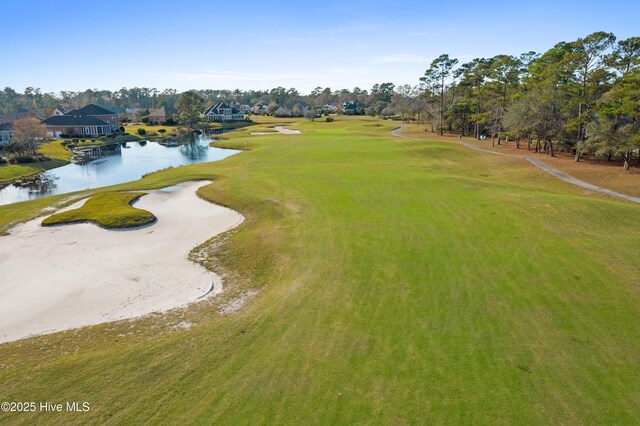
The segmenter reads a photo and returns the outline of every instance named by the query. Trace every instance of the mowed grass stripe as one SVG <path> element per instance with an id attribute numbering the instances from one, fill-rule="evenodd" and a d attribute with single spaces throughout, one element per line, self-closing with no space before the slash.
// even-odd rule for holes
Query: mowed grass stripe
<path id="1" fill-rule="evenodd" d="M 520 162 L 479 154 L 442 142 L 401 141 L 387 136 L 388 128 L 356 122 L 298 123 L 304 135 L 230 138 L 228 145 L 242 146 L 246 139 L 253 150 L 215 164 L 201 164 L 155 174 L 139 184 L 118 189 L 144 189 L 195 175 L 222 178 L 200 194 L 236 208 L 248 216 L 247 225 L 227 243 L 227 265 L 242 271 L 262 290 L 257 300 L 233 315 L 206 320 L 189 331 L 118 338 L 116 344 L 92 344 L 91 331 L 79 332 L 84 339 L 78 354 L 63 349 L 44 358 L 29 356 L 0 373 L 8 397 L 60 395 L 64 399 L 86 395 L 96 407 L 83 421 L 199 421 L 203 423 L 470 423 L 633 423 L 638 414 L 638 298 L 636 257 L 640 250 L 636 221 L 638 206 L 585 194 Z M 24 352 L 23 345 L 0 348 L 10 358 Z"/>

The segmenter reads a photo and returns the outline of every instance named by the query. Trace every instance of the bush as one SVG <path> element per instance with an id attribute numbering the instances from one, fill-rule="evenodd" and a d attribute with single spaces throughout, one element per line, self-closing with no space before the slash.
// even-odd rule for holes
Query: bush
<path id="1" fill-rule="evenodd" d="M 332 122 L 335 120 L 331 117 L 326 117 L 325 121 L 328 122 Z"/>
<path id="2" fill-rule="evenodd" d="M 72 142 L 76 144 L 79 143 L 79 139 L 78 138 L 74 138 L 73 140 L 72 138 Z"/>
<path id="3" fill-rule="evenodd" d="M 15 156 L 14 159 L 15 163 L 19 164 L 28 163 L 34 162 L 36 160 L 31 156 L 25 155 Z"/>
<path id="4" fill-rule="evenodd" d="M 143 116 L 145 117 L 141 117 L 140 121 L 145 124 L 148 124 L 149 122 L 149 117 L 147 116 Z"/>
<path id="5" fill-rule="evenodd" d="M 141 135 L 146 135 L 146 130 L 144 128 L 140 128 L 137 130 L 137 134 L 143 136 Z"/>
<path id="6" fill-rule="evenodd" d="M 121 133 L 125 133 L 125 128 L 124 126 L 120 126 L 119 129 Z"/>
<path id="7" fill-rule="evenodd" d="M 169 126 L 173 126 L 177 123 L 176 122 L 173 118 L 169 118 L 162 124 Z"/>
<path id="8" fill-rule="evenodd" d="M 164 134 L 166 131 L 166 129 L 162 128 L 158 130 L 159 133 Z"/>

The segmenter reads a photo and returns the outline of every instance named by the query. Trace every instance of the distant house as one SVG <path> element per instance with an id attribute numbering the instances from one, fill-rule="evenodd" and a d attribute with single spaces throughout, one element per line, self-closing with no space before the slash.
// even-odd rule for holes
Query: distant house
<path id="1" fill-rule="evenodd" d="M 346 114 L 352 115 L 356 113 L 357 107 L 357 103 L 355 102 L 345 102 L 344 101 L 342 111 Z"/>
<path id="2" fill-rule="evenodd" d="M 65 115 L 61 116 L 52 116 L 42 121 L 46 126 L 49 137 L 58 138 L 64 135 L 73 135 L 89 137 L 95 137 L 112 133 L 112 125 L 94 116 L 82 116 Z"/>
<path id="3" fill-rule="evenodd" d="M 55 107 L 52 113 L 52 116 L 61 116 L 65 115 L 65 109 L 61 106 L 59 105 Z"/>
<path id="4" fill-rule="evenodd" d="M 2 123 L 4 124 L 0 124 L 0 146 L 7 144 L 13 137 L 13 127 L 12 123 Z"/>
<path id="5" fill-rule="evenodd" d="M 225 103 L 219 103 L 204 111 L 201 116 L 208 119 L 208 121 L 213 122 L 241 121 L 245 121 L 245 114 L 236 108 L 231 107 Z"/>
<path id="6" fill-rule="evenodd" d="M 238 110 L 246 115 L 246 114 L 250 114 L 252 111 L 252 107 L 249 105 L 244 104 L 242 105 L 237 105 L 236 107 Z"/>
<path id="7" fill-rule="evenodd" d="M 92 117 L 109 124 L 111 132 L 110 133 L 118 130 L 118 123 L 117 114 L 112 111 L 94 104 L 90 104 L 85 107 L 67 112 L 64 116 L 87 117 Z"/>
<path id="8" fill-rule="evenodd" d="M 267 107 L 267 105 L 263 104 L 259 104 L 254 106 L 251 108 L 251 113 L 256 114 L 262 114 L 266 113 Z"/>
<path id="9" fill-rule="evenodd" d="M 334 104 L 325 104 L 323 108 L 323 110 L 324 108 L 327 112 L 332 113 L 336 112 L 338 110 L 338 106 Z"/>
<path id="10" fill-rule="evenodd" d="M 163 123 L 167 120 L 168 116 L 167 115 L 166 109 L 163 105 L 163 107 L 156 109 L 151 109 L 148 118 L 148 123 L 151 124 L 155 125 L 159 125 Z"/>
<path id="11" fill-rule="evenodd" d="M 119 112 L 117 113 L 117 117 L 118 121 L 123 122 L 131 122 L 136 121 L 139 119 L 140 113 L 144 110 L 141 108 L 125 108 L 124 111 Z"/>

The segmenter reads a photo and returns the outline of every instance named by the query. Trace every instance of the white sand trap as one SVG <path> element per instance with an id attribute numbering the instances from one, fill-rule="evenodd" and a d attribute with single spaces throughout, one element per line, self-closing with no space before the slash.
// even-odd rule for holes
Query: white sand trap
<path id="1" fill-rule="evenodd" d="M 12 228 L 10 235 L 0 238 L 0 342 L 7 342 L 35 335 L 139 316 L 153 312 L 167 310 L 196 301 L 213 289 L 212 293 L 221 292 L 221 277 L 188 260 L 189 251 L 213 236 L 236 226 L 244 220 L 243 216 L 232 210 L 205 201 L 197 197 L 195 190 L 211 182 L 183 183 L 169 191 L 157 190 L 151 191 L 136 203 L 136 207 L 151 211 L 159 219 L 155 224 L 137 229 L 116 231 L 103 229 L 93 224 L 85 223 L 46 227 L 40 225 L 42 217 Z M 78 208 L 82 201 L 68 208 Z"/>
<path id="2" fill-rule="evenodd" d="M 302 133 L 298 130 L 294 130 L 285 128 L 281 126 L 277 126 L 273 127 L 276 132 L 252 132 L 251 135 L 271 135 L 276 133 L 287 134 L 300 134 Z"/>

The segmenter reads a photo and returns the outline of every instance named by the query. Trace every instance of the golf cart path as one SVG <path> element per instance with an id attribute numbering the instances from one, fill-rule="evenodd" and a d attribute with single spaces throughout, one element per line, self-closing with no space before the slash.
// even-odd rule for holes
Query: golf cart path
<path id="1" fill-rule="evenodd" d="M 502 153 L 482 148 L 466 142 L 459 141 L 458 144 L 477 151 L 508 157 L 525 160 L 540 169 L 564 181 L 593 191 L 614 197 L 637 203 L 640 203 L 640 198 L 627 195 L 594 185 L 574 177 L 558 170 L 550 166 L 538 159 L 529 157 L 528 156 Z M 400 134 L 407 126 L 402 126 L 390 132 L 393 136 L 411 140 L 420 140 L 424 141 L 424 139 L 414 138 Z"/>

